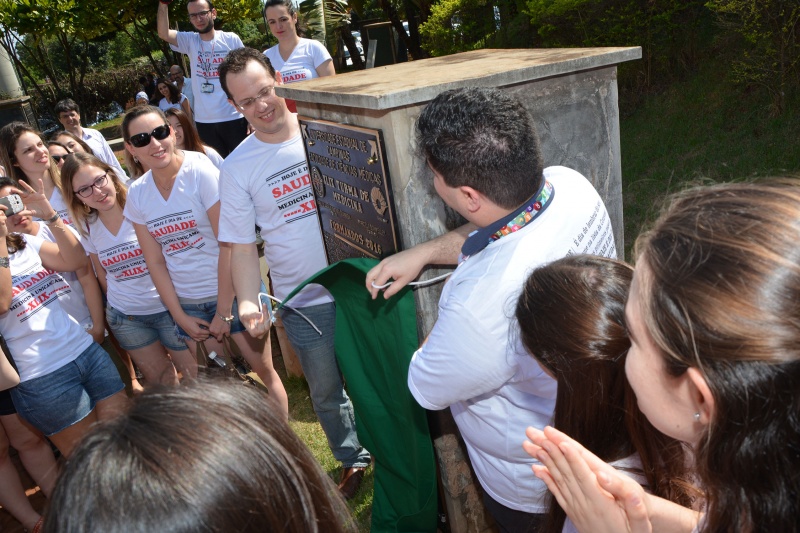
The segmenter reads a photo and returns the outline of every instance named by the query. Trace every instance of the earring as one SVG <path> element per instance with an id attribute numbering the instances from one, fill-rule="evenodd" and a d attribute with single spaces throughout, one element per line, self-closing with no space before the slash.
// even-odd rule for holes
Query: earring
<path id="1" fill-rule="evenodd" d="M 133 158 L 135 163 L 139 164 L 137 163 L 139 163 L 139 159 L 135 156 Z"/>
<path id="2" fill-rule="evenodd" d="M 699 412 L 695 412 L 693 416 L 695 421 L 695 422 L 699 422 L 701 417 L 701 415 Z"/>

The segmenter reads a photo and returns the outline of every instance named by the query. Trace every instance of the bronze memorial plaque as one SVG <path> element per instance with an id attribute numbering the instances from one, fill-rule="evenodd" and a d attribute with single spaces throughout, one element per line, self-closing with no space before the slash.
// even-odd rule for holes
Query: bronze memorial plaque
<path id="1" fill-rule="evenodd" d="M 315 196 L 328 260 L 331 264 L 343 259 L 361 257 L 382 258 L 397 252 L 399 244 L 391 188 L 382 143 L 380 130 L 370 129 L 319 120 L 301 118 L 300 122 L 309 162 L 309 173 Z"/>

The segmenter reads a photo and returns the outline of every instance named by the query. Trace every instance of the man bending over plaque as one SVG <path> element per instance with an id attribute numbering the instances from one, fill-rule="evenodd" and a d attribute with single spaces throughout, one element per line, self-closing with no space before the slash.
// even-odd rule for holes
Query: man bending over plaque
<path id="1" fill-rule="evenodd" d="M 283 299 L 300 283 L 327 265 L 300 127 L 296 114 L 289 112 L 285 100 L 275 94 L 274 87 L 283 82 L 263 53 L 251 48 L 240 48 L 229 53 L 219 68 L 221 86 L 228 97 L 228 102 L 242 113 L 255 130 L 225 160 L 220 170 L 221 200 L 219 240 L 232 243 L 231 267 L 241 320 L 253 336 L 260 337 L 268 333 L 271 324 L 262 311 L 258 295 L 261 280 L 254 228 L 258 224 L 265 244 L 264 251 L 277 297 Z M 292 299 L 292 306 L 308 317 L 323 332 L 321 337 L 299 314 L 288 308 L 281 309 L 281 317 L 290 341 L 297 354 L 310 388 L 312 403 L 334 455 L 344 465 L 339 489 L 348 500 L 354 496 L 371 458 L 357 438 L 352 404 L 344 389 L 334 350 L 335 307 L 331 295 L 320 285 L 310 284 Z"/>
<path id="2" fill-rule="evenodd" d="M 437 320 L 425 344 L 413 355 L 407 380 L 411 393 L 424 409 L 441 410 L 449 407 L 464 439 L 476 474 L 485 491 L 484 503 L 503 531 L 537 531 L 547 508 L 545 484 L 530 473 L 533 460 L 521 447 L 526 426 L 543 427 L 552 420 L 557 385 L 525 350 L 512 330 L 515 305 L 524 282 L 535 267 L 577 252 L 615 257 L 614 239 L 605 206 L 592 185 L 579 172 L 560 166 L 543 168 L 538 138 L 529 114 L 518 100 L 497 89 L 468 88 L 443 92 L 425 107 L 416 124 L 417 146 L 432 172 L 434 188 L 443 201 L 470 222 L 462 228 L 385 259 L 367 274 L 366 283 L 374 299 L 385 282 L 396 280 L 384 293 L 387 298 L 417 276 L 425 264 L 459 264 L 442 291 Z"/>

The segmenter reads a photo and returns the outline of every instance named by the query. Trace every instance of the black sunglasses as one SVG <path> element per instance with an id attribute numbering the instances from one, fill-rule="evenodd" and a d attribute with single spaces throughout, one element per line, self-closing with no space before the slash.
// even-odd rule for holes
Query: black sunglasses
<path id="1" fill-rule="evenodd" d="M 51 155 L 52 158 L 57 164 L 61 162 L 62 158 L 64 161 L 71 155 L 73 154 L 69 153 L 68 154 L 60 155 Z"/>
<path id="2" fill-rule="evenodd" d="M 169 123 L 164 125 L 157 127 L 150 133 L 141 133 L 131 136 L 129 141 L 134 147 L 141 148 L 149 145 L 151 141 L 151 137 L 157 140 L 163 140 L 169 136 L 171 131 Z"/>

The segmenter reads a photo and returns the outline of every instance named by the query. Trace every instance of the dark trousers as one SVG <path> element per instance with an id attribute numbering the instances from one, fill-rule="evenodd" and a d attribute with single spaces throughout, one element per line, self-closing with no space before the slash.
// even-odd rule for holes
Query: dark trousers
<path id="1" fill-rule="evenodd" d="M 196 122 L 196 126 L 201 139 L 203 143 L 212 147 L 218 151 L 223 158 L 227 157 L 241 142 L 247 135 L 247 121 L 243 116 L 242 118 L 226 122 L 212 123 L 206 123 Z"/>
<path id="2" fill-rule="evenodd" d="M 484 492 L 483 495 L 483 502 L 486 509 L 495 521 L 499 530 L 503 533 L 538 533 L 541 529 L 546 515 L 529 513 L 508 508 L 496 501 Z"/>

